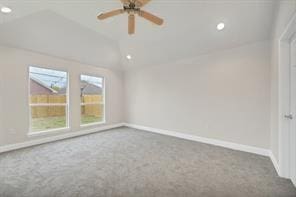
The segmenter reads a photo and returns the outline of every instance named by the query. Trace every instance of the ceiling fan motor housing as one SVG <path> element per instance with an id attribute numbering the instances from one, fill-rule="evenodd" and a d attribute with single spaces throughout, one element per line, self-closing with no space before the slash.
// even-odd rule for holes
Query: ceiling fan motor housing
<path id="1" fill-rule="evenodd" d="M 140 10 L 140 8 L 136 7 L 136 4 L 132 2 L 127 6 L 125 4 L 123 7 L 124 11 L 129 12 L 127 13 L 132 13 L 130 12 L 134 13 L 138 13 Z"/>
<path id="2" fill-rule="evenodd" d="M 102 13 L 96 17 L 100 20 L 102 20 L 125 13 L 129 14 L 128 15 L 128 33 L 130 34 L 134 34 L 135 32 L 135 16 L 136 14 L 141 17 L 157 25 L 162 25 L 164 20 L 148 12 L 141 10 L 141 8 L 149 2 L 152 0 L 120 0 L 123 5 L 123 9 L 118 9 L 110 11 L 105 13 Z"/>

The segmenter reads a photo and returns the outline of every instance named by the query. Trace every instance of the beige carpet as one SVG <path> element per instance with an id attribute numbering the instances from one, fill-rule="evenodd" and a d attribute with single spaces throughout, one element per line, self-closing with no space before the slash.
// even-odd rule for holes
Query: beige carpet
<path id="1" fill-rule="evenodd" d="M 269 158 L 247 153 L 240 152 L 195 142 L 150 133 L 123 127 L 99 133 L 70 139 L 6 153 L 0 155 L 0 197 L 7 197 L 246 197 L 296 197 L 296 190 L 290 181 L 278 177 Z"/>

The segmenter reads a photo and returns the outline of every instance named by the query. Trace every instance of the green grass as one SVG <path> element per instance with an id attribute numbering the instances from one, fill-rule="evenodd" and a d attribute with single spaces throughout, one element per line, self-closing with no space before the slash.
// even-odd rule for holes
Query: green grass
<path id="1" fill-rule="evenodd" d="M 61 128 L 65 128 L 66 126 L 66 120 L 65 116 L 58 116 L 56 117 L 37 118 L 33 118 L 32 121 L 31 128 L 32 132 L 35 132 L 49 130 Z M 81 125 L 94 123 L 98 122 L 101 122 L 102 120 L 103 119 L 99 117 L 82 115 L 81 120 Z"/>
<path id="2" fill-rule="evenodd" d="M 101 117 L 89 116 L 83 115 L 81 118 L 81 122 L 82 126 L 84 124 L 89 124 L 98 122 L 102 122 L 102 118 Z"/>
<path id="3" fill-rule="evenodd" d="M 52 117 L 40 118 L 36 118 L 32 119 L 31 128 L 33 133 L 34 132 L 43 131 L 48 130 L 60 128 L 62 128 L 66 127 L 66 118 L 63 116 L 59 116 L 57 117 Z"/>

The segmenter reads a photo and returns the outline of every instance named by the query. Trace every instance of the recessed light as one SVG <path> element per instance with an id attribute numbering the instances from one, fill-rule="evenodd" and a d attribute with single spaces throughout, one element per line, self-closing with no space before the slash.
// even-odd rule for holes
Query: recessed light
<path id="1" fill-rule="evenodd" d="M 225 24 L 223 23 L 219 23 L 217 26 L 217 28 L 219 31 L 224 29 L 225 28 Z"/>
<path id="2" fill-rule="evenodd" d="M 132 57 L 131 55 L 127 55 L 126 57 L 129 61 L 130 59 L 131 61 Z"/>
<path id="3" fill-rule="evenodd" d="M 1 6 L 1 12 L 7 14 L 12 12 L 12 9 L 8 7 L 3 6 L 2 8 Z"/>

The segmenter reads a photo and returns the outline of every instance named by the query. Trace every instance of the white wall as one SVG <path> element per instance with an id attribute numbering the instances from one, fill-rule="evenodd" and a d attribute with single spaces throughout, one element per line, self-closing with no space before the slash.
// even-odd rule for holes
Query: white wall
<path id="1" fill-rule="evenodd" d="M 84 65 L 77 62 L 70 61 L 35 53 L 28 51 L 0 46 L 0 129 L 0 146 L 23 142 L 42 137 L 28 137 L 29 126 L 28 87 L 28 66 L 32 65 L 64 70 L 68 71 L 70 78 L 70 117 L 71 132 L 81 130 L 80 125 L 80 91 L 79 76 L 81 73 L 93 75 L 104 76 L 106 80 L 106 124 L 122 123 L 123 119 L 123 76 L 121 71 L 104 69 L 88 65 Z M 58 135 L 61 133 L 51 133 L 50 135 Z"/>
<path id="2" fill-rule="evenodd" d="M 292 17 L 296 10 L 296 0 L 292 0 L 290 1 L 280 1 L 278 9 L 273 32 L 272 45 L 271 78 L 271 149 L 278 163 L 279 161 L 279 121 L 280 117 L 279 110 L 279 40 L 281 35 L 284 31 L 288 23 Z"/>
<path id="3" fill-rule="evenodd" d="M 121 56 L 118 43 L 111 39 L 76 22 L 47 9 L 42 11 L 12 20 L 12 21 L 1 24 L 0 39 L 0 45 L 8 46 L 25 49 L 45 54 L 56 57 L 64 58 L 86 64 L 95 65 L 99 65 L 100 67 L 113 68 L 120 68 L 121 66 L 120 60 Z M 17 10 L 17 14 L 23 10 L 23 7 Z M 13 16 L 7 15 L 7 18 L 14 18 L 14 13 Z M 4 15 L 0 15 L 0 21 L 1 17 L 5 17 Z"/>
<path id="4" fill-rule="evenodd" d="M 270 124 L 269 120 L 270 94 L 270 42 L 260 42 L 195 58 L 163 65 L 158 65 L 126 71 L 125 76 L 125 90 L 126 122 L 133 124 L 169 130 L 210 138 L 263 148 L 269 148 L 270 144 Z"/>

